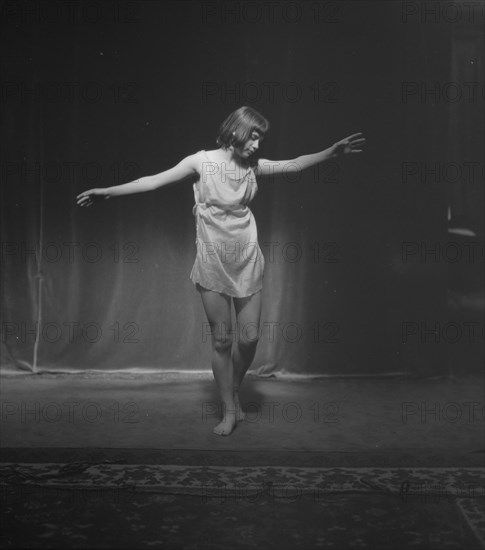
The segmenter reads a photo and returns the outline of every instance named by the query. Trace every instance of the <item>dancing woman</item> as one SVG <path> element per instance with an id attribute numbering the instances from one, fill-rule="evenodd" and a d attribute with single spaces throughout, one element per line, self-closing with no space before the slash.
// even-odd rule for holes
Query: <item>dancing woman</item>
<path id="1" fill-rule="evenodd" d="M 261 290 L 263 285 L 264 259 L 258 243 L 256 222 L 248 206 L 258 190 L 256 176 L 273 175 L 304 170 L 318 164 L 353 153 L 360 153 L 365 142 L 361 133 L 354 134 L 317 153 L 305 155 L 287 161 L 272 161 L 258 157 L 257 152 L 269 128 L 269 122 L 257 111 L 249 107 L 241 107 L 229 115 L 220 126 L 216 142 L 219 148 L 211 151 L 202 150 L 186 157 L 173 167 L 158 174 L 113 187 L 90 189 L 76 196 L 79 206 L 90 206 L 96 201 L 118 196 L 149 191 L 189 178 L 196 180 L 193 184 L 195 203 L 193 212 L 196 219 L 197 253 L 190 277 L 200 294 L 212 335 L 212 369 L 222 403 L 222 420 L 212 431 L 219 435 L 229 435 L 244 415 L 239 399 L 239 388 L 256 352 L 261 311 Z M 235 307 L 237 336 L 234 347 L 231 321 L 231 300 Z"/>

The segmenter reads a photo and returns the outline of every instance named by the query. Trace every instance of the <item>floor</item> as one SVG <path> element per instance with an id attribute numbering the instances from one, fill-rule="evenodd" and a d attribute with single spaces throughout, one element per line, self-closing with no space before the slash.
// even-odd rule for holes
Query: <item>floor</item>
<path id="1" fill-rule="evenodd" d="M 79 374 L 3 374 L 1 382 L 2 423 L 1 428 L 2 546 L 6 548 L 251 548 L 426 548 L 485 549 L 485 476 L 484 383 L 480 377 L 419 379 L 403 377 L 377 378 L 247 378 L 242 398 L 247 417 L 228 438 L 211 434 L 220 412 L 211 373 L 87 373 Z"/>

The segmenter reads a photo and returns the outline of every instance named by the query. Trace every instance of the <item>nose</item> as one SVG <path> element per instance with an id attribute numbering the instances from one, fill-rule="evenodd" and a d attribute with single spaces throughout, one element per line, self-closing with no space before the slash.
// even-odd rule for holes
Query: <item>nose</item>
<path id="1" fill-rule="evenodd" d="M 253 142 L 253 149 L 257 150 L 258 148 L 259 150 L 259 140 L 255 140 L 257 141 Z"/>

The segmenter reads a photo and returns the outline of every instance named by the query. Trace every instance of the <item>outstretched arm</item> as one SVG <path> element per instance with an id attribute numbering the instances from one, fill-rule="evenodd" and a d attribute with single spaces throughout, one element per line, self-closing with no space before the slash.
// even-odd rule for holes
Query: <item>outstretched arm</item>
<path id="1" fill-rule="evenodd" d="M 80 206 L 89 206 L 98 201 L 107 199 L 112 197 L 150 191 L 154 190 L 163 186 L 180 181 L 190 176 L 196 175 L 198 170 L 198 164 L 196 158 L 196 154 L 186 157 L 175 166 L 167 170 L 155 175 L 143 177 L 139 179 L 125 184 L 104 188 L 91 189 L 83 192 L 77 196 L 77 204 Z"/>
<path id="2" fill-rule="evenodd" d="M 279 173 L 298 172 L 332 159 L 337 159 L 345 154 L 356 153 L 362 153 L 361 147 L 365 144 L 365 138 L 362 137 L 363 133 L 356 133 L 335 143 L 334 145 L 318 153 L 303 155 L 291 160 L 277 161 L 273 161 L 266 159 L 258 159 L 257 173 L 260 175 L 270 176 Z"/>

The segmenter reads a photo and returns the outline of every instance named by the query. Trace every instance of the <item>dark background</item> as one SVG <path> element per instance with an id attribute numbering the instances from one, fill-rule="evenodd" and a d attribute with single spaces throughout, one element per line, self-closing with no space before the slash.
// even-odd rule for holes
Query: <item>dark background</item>
<path id="1" fill-rule="evenodd" d="M 195 257 L 194 197 L 190 180 L 150 193 L 117 198 L 88 209 L 76 208 L 75 196 L 85 189 L 122 183 L 165 170 L 199 149 L 214 149 L 218 126 L 230 112 L 246 103 L 264 114 L 272 125 L 261 156 L 272 159 L 288 159 L 322 150 L 353 132 L 363 131 L 368 141 L 365 153 L 304 173 L 296 182 L 283 177 L 259 181 L 259 192 L 251 207 L 257 221 L 261 247 L 266 257 L 262 336 L 253 367 L 323 374 L 446 374 L 479 369 L 483 358 L 483 22 L 478 1 L 473 23 L 465 12 L 425 12 L 436 2 L 276 2 L 272 16 L 266 2 L 2 2 L 2 356 L 4 365 L 37 370 L 144 368 L 193 370 L 210 368 L 210 344 L 201 301 L 188 276 Z M 454 260 L 453 250 L 467 251 L 464 242 L 474 242 L 475 257 Z M 447 233 L 453 221 L 473 230 L 469 237 Z M 480 83 L 471 98 L 465 83 Z M 465 175 L 464 161 L 479 167 Z M 455 162 L 463 175 L 446 172 Z M 437 255 L 420 255 L 426 249 L 438 250 Z M 471 339 L 467 322 L 478 328 Z M 438 165 L 438 173 L 425 172 Z"/>

